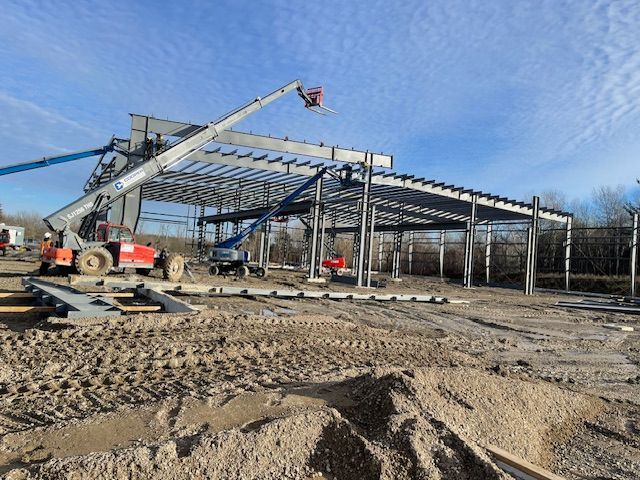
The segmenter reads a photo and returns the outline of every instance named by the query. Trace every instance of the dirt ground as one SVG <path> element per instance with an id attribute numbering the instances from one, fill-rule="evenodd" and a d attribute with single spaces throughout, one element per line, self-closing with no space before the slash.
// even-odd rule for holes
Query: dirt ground
<path id="1" fill-rule="evenodd" d="M 191 296 L 181 298 L 203 308 L 195 314 L 142 314 L 125 316 L 86 326 L 61 326 L 34 315 L 4 314 L 0 320 L 0 474 L 11 479 L 239 478 L 246 479 L 507 479 L 484 448 L 491 444 L 570 479 L 636 479 L 640 470 L 640 321 L 633 315 L 569 310 L 553 306 L 563 296 L 543 295 L 526 297 L 518 291 L 490 288 L 469 289 L 425 278 L 405 277 L 401 283 L 388 282 L 384 292 L 435 294 L 470 303 L 436 304 Z M 237 279 L 195 275 L 199 283 L 356 291 L 344 284 L 307 285 L 301 272 L 272 270 L 267 279 Z M 37 263 L 0 257 L 0 291 L 22 290 L 19 278 L 37 269 Z M 603 328 L 607 323 L 635 326 L 634 333 Z"/>

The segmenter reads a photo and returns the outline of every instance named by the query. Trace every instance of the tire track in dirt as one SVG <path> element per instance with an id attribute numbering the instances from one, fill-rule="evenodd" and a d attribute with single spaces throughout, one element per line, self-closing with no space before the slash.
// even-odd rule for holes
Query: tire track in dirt
<path id="1" fill-rule="evenodd" d="M 4 340 L 12 346 L 5 349 L 0 358 L 3 363 L 11 366 L 11 378 L 0 386 L 0 432 L 9 433 L 116 409 L 124 405 L 136 405 L 188 394 L 197 398 L 217 394 L 234 394 L 241 386 L 283 384 L 344 377 L 342 371 L 357 372 L 382 364 L 395 366 L 449 364 L 449 355 L 439 345 L 404 334 L 323 317 L 270 318 L 242 315 L 238 316 L 219 315 L 203 320 L 194 317 L 172 318 L 159 328 L 143 318 L 110 324 L 58 331 L 37 331 Z M 32 359 L 30 364 L 20 363 L 26 357 Z"/>

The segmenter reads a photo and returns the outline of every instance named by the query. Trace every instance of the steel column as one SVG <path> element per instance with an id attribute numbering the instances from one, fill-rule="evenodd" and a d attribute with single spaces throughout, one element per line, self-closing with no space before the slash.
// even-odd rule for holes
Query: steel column
<path id="1" fill-rule="evenodd" d="M 471 206 L 471 212 L 467 226 L 465 237 L 464 268 L 464 275 L 463 284 L 465 288 L 471 288 L 473 285 L 473 258 L 475 239 L 476 222 L 477 212 L 477 196 L 474 196 Z"/>
<path id="2" fill-rule="evenodd" d="M 565 290 L 570 292 L 570 278 L 571 260 L 572 238 L 572 218 L 568 217 L 566 225 L 565 253 Z"/>
<path id="3" fill-rule="evenodd" d="M 536 272 L 537 256 L 537 246 L 539 223 L 539 197 L 535 196 L 533 198 L 533 211 L 532 215 L 531 226 L 528 230 L 527 257 L 525 276 L 525 295 L 531 295 L 534 293 Z"/>
<path id="4" fill-rule="evenodd" d="M 633 223 L 631 243 L 630 262 L 631 283 L 631 287 L 630 292 L 631 296 L 635 296 L 636 292 L 636 284 L 637 262 L 638 237 L 639 217 L 637 212 L 633 214 Z"/>
<path id="5" fill-rule="evenodd" d="M 383 259 L 384 237 L 384 233 L 380 233 L 378 237 L 378 272 L 382 272 L 383 271 L 382 266 Z"/>
<path id="6" fill-rule="evenodd" d="M 486 232 L 485 253 L 485 264 L 486 284 L 489 284 L 491 280 L 491 264 L 492 242 L 492 225 L 490 222 L 487 226 Z"/>
<path id="7" fill-rule="evenodd" d="M 359 226 L 360 240 L 358 247 L 357 279 L 356 282 L 357 286 L 362 287 L 364 284 L 364 274 L 366 259 L 366 253 L 368 231 L 367 227 L 368 223 L 369 207 L 371 183 L 371 179 L 372 167 L 367 164 L 364 170 L 366 176 L 363 184 L 361 201 L 360 204 L 360 222 Z"/>
<path id="8" fill-rule="evenodd" d="M 320 227 L 321 206 L 322 196 L 323 179 L 321 177 L 316 183 L 313 208 L 312 213 L 312 225 L 309 270 L 308 278 L 313 279 L 318 278 L 319 265 L 318 264 L 318 239 Z"/>
<path id="9" fill-rule="evenodd" d="M 369 215 L 370 226 L 368 234 L 367 250 L 368 250 L 367 258 L 366 281 L 366 286 L 371 288 L 372 272 L 372 262 L 373 242 L 375 223 L 376 208 L 375 205 L 371 207 Z"/>
<path id="10" fill-rule="evenodd" d="M 324 256 L 324 246 L 325 230 L 326 216 L 324 212 L 321 212 L 321 224 L 319 244 L 319 259 L 318 263 L 319 273 L 322 269 L 322 263 Z"/>
<path id="11" fill-rule="evenodd" d="M 205 240 L 206 226 L 206 222 L 203 222 L 198 225 L 197 257 L 197 261 L 202 262 L 206 256 L 205 251 Z M 203 203 L 200 207 L 200 217 L 203 217 L 205 214 L 205 206 Z"/>
<path id="12" fill-rule="evenodd" d="M 440 276 L 441 280 L 444 279 L 444 267 L 445 253 L 446 237 L 446 233 L 445 229 L 440 231 L 439 254 L 439 266 Z"/>
<path id="13" fill-rule="evenodd" d="M 393 239 L 393 249 L 392 264 L 392 278 L 397 279 L 400 277 L 400 273 L 401 267 L 400 265 L 401 261 L 401 256 L 402 240 L 403 232 L 395 231 Z"/>
<path id="14" fill-rule="evenodd" d="M 271 234 L 271 222 L 267 221 L 264 225 L 264 230 L 263 243 L 262 247 L 263 255 L 261 262 L 262 262 L 262 267 L 266 269 L 268 268 L 270 260 L 270 248 L 271 244 L 270 240 Z"/>
<path id="15" fill-rule="evenodd" d="M 408 245 L 408 274 L 411 275 L 412 273 L 413 250 L 414 248 L 414 232 L 410 230 L 409 234 Z"/>

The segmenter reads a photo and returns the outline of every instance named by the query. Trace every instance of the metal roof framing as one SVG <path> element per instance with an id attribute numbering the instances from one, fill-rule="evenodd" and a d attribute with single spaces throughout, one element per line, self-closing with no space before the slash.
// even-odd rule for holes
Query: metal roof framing
<path id="1" fill-rule="evenodd" d="M 320 169 L 326 167 L 338 174 L 345 169 L 345 162 L 351 163 L 354 179 L 364 172 L 364 162 L 373 166 L 391 166 L 392 156 L 361 151 L 231 131 L 222 133 L 216 140 L 216 148 L 209 151 L 201 150 L 190 156 L 188 160 L 143 186 L 143 199 L 214 207 L 217 213 L 203 218 L 206 222 L 238 220 L 247 219 L 267 206 L 277 203 Z M 424 230 L 461 230 L 471 217 L 472 206 L 475 202 L 475 224 L 530 221 L 534 214 L 534 206 L 530 203 L 520 202 L 482 192 L 384 170 L 374 170 L 371 175 L 370 204 L 376 208 L 376 231 L 391 231 Z M 327 213 L 335 219 L 336 228 L 343 232 L 356 231 L 359 221 L 358 204 L 362 197 L 362 183 L 356 183 L 346 189 L 336 178 L 326 176 L 323 185 L 322 199 Z M 132 115 L 134 124 L 145 122 L 146 132 L 181 137 L 196 129 L 197 125 Z M 539 219 L 568 223 L 571 214 L 551 209 L 540 208 Z M 296 200 L 302 204 L 312 205 L 314 191 L 307 191 Z M 234 146 L 253 148 L 260 152 L 239 152 Z M 299 158 L 286 158 L 279 153 L 305 155 Z M 277 156 L 268 155 L 264 151 L 275 151 Z"/>

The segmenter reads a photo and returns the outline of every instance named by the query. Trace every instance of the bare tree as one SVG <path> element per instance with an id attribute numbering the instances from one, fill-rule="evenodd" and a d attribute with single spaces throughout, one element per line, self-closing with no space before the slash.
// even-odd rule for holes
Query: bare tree
<path id="1" fill-rule="evenodd" d="M 595 219 L 599 226 L 614 227 L 619 227 L 627 223 L 629 215 L 626 209 L 625 189 L 623 185 L 619 185 L 616 187 L 606 186 L 602 186 L 595 188 L 592 195 L 595 212 Z"/>

